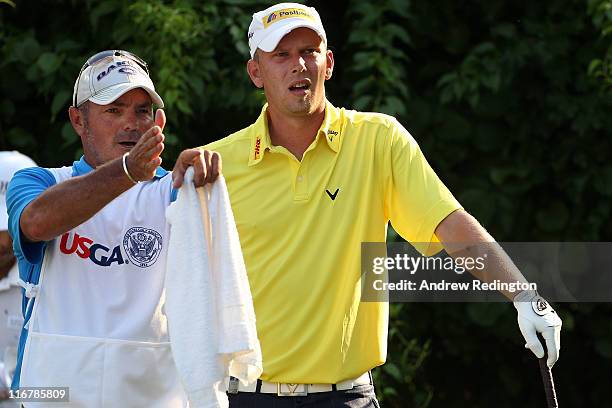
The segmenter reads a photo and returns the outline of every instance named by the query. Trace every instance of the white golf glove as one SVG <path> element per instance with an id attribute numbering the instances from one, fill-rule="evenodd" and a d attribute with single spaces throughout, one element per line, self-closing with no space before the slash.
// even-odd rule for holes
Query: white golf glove
<path id="1" fill-rule="evenodd" d="M 515 296 L 513 303 L 518 312 L 517 318 L 520 330 L 526 341 L 525 347 L 531 350 L 537 358 L 542 358 L 544 354 L 543 346 L 537 337 L 537 333 L 541 333 L 546 343 L 546 347 L 548 354 L 547 364 L 550 369 L 559 358 L 560 346 L 560 334 L 562 321 L 546 300 L 539 296 L 536 291 L 526 290 Z"/>

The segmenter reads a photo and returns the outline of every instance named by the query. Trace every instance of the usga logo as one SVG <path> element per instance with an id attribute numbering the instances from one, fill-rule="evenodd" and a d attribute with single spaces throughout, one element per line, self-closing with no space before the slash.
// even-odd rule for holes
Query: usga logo
<path id="1" fill-rule="evenodd" d="M 126 233 L 124 237 L 123 244 L 125 250 L 133 264 L 143 268 L 153 265 L 156 261 L 162 249 L 162 236 L 156 231 L 141 227 L 131 227 Z"/>
<path id="2" fill-rule="evenodd" d="M 162 237 L 157 231 L 141 227 L 131 227 L 126 233 L 122 242 L 127 259 L 121 249 L 121 244 L 111 248 L 99 243 L 95 243 L 92 239 L 78 234 L 69 232 L 62 235 L 60 241 L 60 251 L 66 255 L 74 254 L 84 259 L 89 259 L 96 265 L 107 267 L 115 263 L 119 265 L 131 263 L 136 266 L 143 268 L 148 267 L 154 264 L 160 255 L 162 248 Z"/>
<path id="3" fill-rule="evenodd" d="M 77 233 L 72 233 L 68 232 L 61 236 L 60 245 L 60 251 L 65 254 L 69 255 L 74 253 L 78 256 L 84 259 L 88 258 L 97 265 L 107 267 L 114 263 L 121 264 L 127 263 L 124 259 L 119 246 L 114 247 L 112 250 L 110 248 L 98 243 L 94 243 L 92 239 L 82 236 Z M 71 235 L 72 239 L 70 240 Z"/>

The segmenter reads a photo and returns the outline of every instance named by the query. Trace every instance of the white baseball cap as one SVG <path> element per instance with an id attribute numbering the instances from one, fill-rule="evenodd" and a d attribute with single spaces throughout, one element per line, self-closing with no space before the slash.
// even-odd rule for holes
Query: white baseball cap
<path id="1" fill-rule="evenodd" d="M 280 3 L 254 14 L 248 32 L 248 39 L 251 58 L 253 58 L 258 47 L 267 53 L 273 51 L 284 36 L 296 28 L 305 27 L 313 30 L 327 43 L 326 35 L 319 15 L 315 8 L 296 3 Z"/>
<path id="2" fill-rule="evenodd" d="M 21 169 L 29 167 L 35 167 L 36 163 L 27 156 L 15 151 L 0 151 L 0 231 L 4 231 L 8 229 L 8 217 L 6 203 L 6 194 L 8 185 L 15 172 Z"/>
<path id="3" fill-rule="evenodd" d="M 160 107 L 164 107 L 163 101 L 157 93 L 148 73 L 147 64 L 133 53 L 120 50 L 108 50 L 96 54 L 88 59 L 81 69 L 74 86 L 73 105 L 77 107 L 88 100 L 99 105 L 106 105 L 113 102 L 127 92 L 136 88 L 142 88 L 149 94 L 153 102 Z"/>

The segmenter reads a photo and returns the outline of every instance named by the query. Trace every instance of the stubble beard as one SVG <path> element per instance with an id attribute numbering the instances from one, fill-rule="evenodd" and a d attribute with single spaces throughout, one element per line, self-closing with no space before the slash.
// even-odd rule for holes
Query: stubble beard
<path id="1" fill-rule="evenodd" d="M 310 115 L 316 113 L 321 105 L 324 105 L 325 96 L 319 96 L 319 93 L 325 94 L 323 90 L 319 90 L 316 95 L 311 91 L 299 100 L 294 100 L 287 104 L 287 110 L 291 113 L 295 115 Z"/>
<path id="2" fill-rule="evenodd" d="M 83 113 L 83 125 L 85 133 L 85 137 L 83 141 L 83 148 L 84 152 L 91 159 L 87 162 L 94 168 L 102 164 L 101 158 L 96 148 L 95 149 L 94 137 L 95 137 L 92 133 L 89 124 L 89 105 L 85 105 L 81 108 Z M 89 162 L 90 160 L 95 162 Z"/>
<path id="3" fill-rule="evenodd" d="M 95 136 L 92 133 L 87 123 L 86 122 L 84 126 L 85 130 L 85 139 L 87 146 L 87 150 L 86 152 L 88 156 L 90 156 L 92 163 L 88 163 L 93 167 L 96 168 L 104 163 L 97 149 L 96 149 L 94 140 Z M 85 152 L 85 146 L 83 146 L 83 147 Z"/>
<path id="4" fill-rule="evenodd" d="M 311 113 L 312 102 L 311 98 L 305 96 L 303 99 L 297 101 L 293 101 L 289 104 L 288 109 L 292 114 L 300 114 L 302 115 Z"/>

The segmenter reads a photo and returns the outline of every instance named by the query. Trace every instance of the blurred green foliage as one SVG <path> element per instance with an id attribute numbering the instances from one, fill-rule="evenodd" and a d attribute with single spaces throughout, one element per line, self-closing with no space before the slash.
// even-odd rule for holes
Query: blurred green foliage
<path id="1" fill-rule="evenodd" d="M 589 74 L 595 78 L 603 82 L 605 91 L 609 92 L 612 88 L 612 0 L 589 0 L 588 5 L 588 11 L 592 18 L 593 25 L 600 31 L 600 41 L 608 45 L 602 57 L 593 59 L 589 67 Z"/>
<path id="2" fill-rule="evenodd" d="M 329 99 L 338 106 L 384 112 L 397 116 L 416 138 L 434 168 L 467 209 L 500 241 L 612 241 L 612 165 L 610 161 L 612 118 L 612 4 L 610 0 L 523 2 L 501 0 L 456 2 L 449 0 L 422 2 L 400 0 L 310 1 L 321 13 L 337 65 L 327 88 Z M 118 48 L 131 50 L 149 62 L 153 78 L 167 105 L 165 166 L 169 168 L 180 149 L 205 144 L 252 123 L 264 101 L 262 92 L 251 85 L 244 68 L 248 55 L 246 32 L 252 13 L 269 5 L 269 1 L 245 0 L 136 0 L 128 2 L 117 0 L 0 0 L 0 149 L 19 149 L 44 166 L 61 166 L 81 155 L 80 142 L 66 119 L 75 78 L 85 58 L 100 50 Z M 512 306 L 506 304 L 391 304 L 388 363 L 374 372 L 383 407 L 540 407 L 544 401 L 536 360 L 524 349 Z M 564 406 L 604 406 L 612 364 L 612 306 L 605 304 L 557 304 L 564 321 L 563 350 L 555 371 L 559 397 Z"/>

